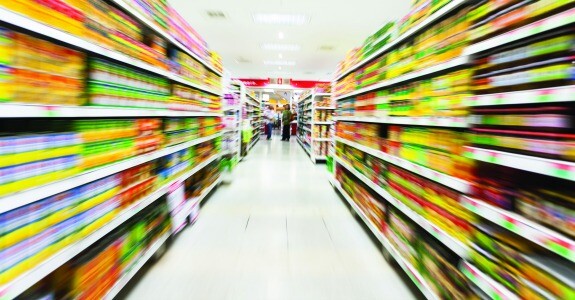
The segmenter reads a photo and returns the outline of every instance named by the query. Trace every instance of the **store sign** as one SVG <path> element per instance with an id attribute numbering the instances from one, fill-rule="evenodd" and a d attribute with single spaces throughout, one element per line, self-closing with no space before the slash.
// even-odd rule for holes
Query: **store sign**
<path id="1" fill-rule="evenodd" d="M 269 79 L 238 79 L 247 87 L 264 87 L 269 84 Z"/>
<path id="2" fill-rule="evenodd" d="M 239 78 L 238 80 L 242 81 L 246 87 L 261 88 L 280 85 L 286 88 L 292 88 L 309 89 L 314 88 L 319 85 L 331 84 L 329 82 L 319 81 L 295 80 L 288 78 L 279 78 L 257 79 Z"/>

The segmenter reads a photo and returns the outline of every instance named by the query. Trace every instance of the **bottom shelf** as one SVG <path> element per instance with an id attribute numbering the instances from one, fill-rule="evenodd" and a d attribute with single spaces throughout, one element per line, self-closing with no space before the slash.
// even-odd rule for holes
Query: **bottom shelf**
<path id="1" fill-rule="evenodd" d="M 250 149 L 254 147 L 252 146 L 256 146 L 255 145 L 260 139 L 260 138 L 258 135 L 256 138 L 252 140 L 250 144 L 248 146 L 248 150 L 252 150 Z"/>
<path id="2" fill-rule="evenodd" d="M 489 275 L 485 274 L 468 262 L 464 261 L 461 264 L 460 268 L 464 275 L 484 293 L 492 299 L 500 299 L 519 300 L 519 298 L 512 292 L 499 283 L 492 279 Z"/>
<path id="3" fill-rule="evenodd" d="M 132 267 L 132 269 L 127 273 L 123 275 L 109 291 L 104 298 L 110 300 L 115 298 L 118 294 L 137 273 L 146 263 L 161 247 L 166 241 L 170 237 L 170 233 L 165 233 L 160 237 L 149 247 Z"/>
<path id="4" fill-rule="evenodd" d="M 221 183 L 222 179 L 221 174 L 215 181 L 214 183 L 213 183 L 203 191 L 201 195 L 197 197 L 192 199 L 192 201 L 197 201 L 201 204 L 207 197 L 213 189 Z"/>
<path id="5" fill-rule="evenodd" d="M 345 191 L 341 186 L 337 180 L 330 177 L 330 183 L 337 189 L 363 221 L 374 235 L 390 254 L 398 264 L 406 273 L 427 299 L 440 299 L 434 292 L 416 268 L 400 254 L 388 240 L 387 238 L 365 214 Z"/>

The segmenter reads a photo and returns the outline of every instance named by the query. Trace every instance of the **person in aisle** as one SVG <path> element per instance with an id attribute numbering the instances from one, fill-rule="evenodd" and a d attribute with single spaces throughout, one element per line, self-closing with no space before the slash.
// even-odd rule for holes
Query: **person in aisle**
<path id="1" fill-rule="evenodd" d="M 282 110 L 281 112 L 279 105 L 277 108 L 275 119 L 276 124 L 276 128 L 279 130 L 281 130 L 281 122 Z"/>
<path id="2" fill-rule="evenodd" d="M 290 109 L 289 104 L 284 105 L 284 110 L 282 114 L 282 127 L 283 125 L 282 132 L 282 141 L 289 141 L 290 137 L 290 123 L 292 119 L 292 113 Z"/>
<path id="3" fill-rule="evenodd" d="M 270 140 L 272 135 L 273 127 L 273 123 L 275 115 L 275 113 L 272 108 L 272 107 L 268 105 L 265 109 L 264 112 L 263 116 L 265 121 L 267 140 Z"/>

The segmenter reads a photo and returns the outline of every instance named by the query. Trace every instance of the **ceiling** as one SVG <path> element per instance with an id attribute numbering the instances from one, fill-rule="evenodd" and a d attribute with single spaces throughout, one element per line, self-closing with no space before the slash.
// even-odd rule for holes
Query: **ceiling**
<path id="1" fill-rule="evenodd" d="M 350 49 L 356 47 L 388 21 L 395 20 L 406 14 L 411 1 L 405 0 L 363 0 L 357 1 L 339 0 L 168 0 L 171 4 L 209 44 L 210 48 L 222 55 L 224 66 L 234 77 L 245 78 L 291 78 L 301 80 L 331 80 L 338 62 L 342 60 Z M 253 13 L 304 14 L 310 21 L 302 25 L 277 25 L 254 23 Z M 300 46 L 300 51 L 282 51 L 261 49 L 264 43 L 295 44 Z M 284 61 L 295 62 L 294 66 L 285 66 L 265 65 L 263 61 Z M 224 13 L 225 18 L 215 18 L 208 16 L 208 11 Z M 284 37 L 280 39 L 280 31 Z"/>

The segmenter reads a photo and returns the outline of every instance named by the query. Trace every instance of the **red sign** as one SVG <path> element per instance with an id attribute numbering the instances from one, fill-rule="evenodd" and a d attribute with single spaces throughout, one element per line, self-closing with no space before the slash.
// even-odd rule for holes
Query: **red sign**
<path id="1" fill-rule="evenodd" d="M 289 82 L 290 86 L 294 88 L 306 89 L 310 89 L 315 87 L 319 84 L 329 84 L 329 82 L 319 81 L 293 80 L 286 80 L 282 78 L 270 79 L 255 79 L 241 78 L 237 80 L 241 80 L 247 87 L 265 87 L 272 83 L 281 85 L 285 81 Z"/>
<path id="2" fill-rule="evenodd" d="M 269 79 L 238 79 L 247 87 L 265 87 L 268 83 L 269 85 Z"/>

